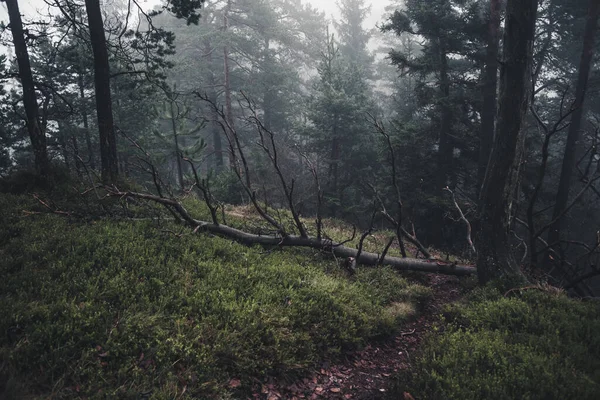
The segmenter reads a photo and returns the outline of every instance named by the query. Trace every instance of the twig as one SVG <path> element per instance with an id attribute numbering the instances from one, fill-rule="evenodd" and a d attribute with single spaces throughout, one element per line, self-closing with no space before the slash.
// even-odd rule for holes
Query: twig
<path id="1" fill-rule="evenodd" d="M 476 255 L 476 249 L 472 241 L 471 235 L 472 229 L 470 223 L 464 214 L 461 208 L 456 200 L 454 193 L 450 188 L 446 186 L 443 190 L 447 191 L 451 194 L 454 205 L 458 212 L 459 212 L 460 218 L 465 224 L 467 229 L 466 234 L 466 239 L 472 252 Z"/>

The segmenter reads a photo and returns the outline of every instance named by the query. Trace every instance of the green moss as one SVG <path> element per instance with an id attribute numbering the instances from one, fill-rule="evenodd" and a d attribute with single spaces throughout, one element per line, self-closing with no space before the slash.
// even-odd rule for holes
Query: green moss
<path id="1" fill-rule="evenodd" d="M 409 391 L 415 398 L 432 399 L 560 399 L 564 398 L 595 399 L 600 391 L 600 309 L 598 305 L 570 299 L 563 295 L 550 294 L 534 290 L 516 292 L 514 296 L 505 297 L 494 288 L 475 289 L 468 303 L 451 305 L 444 314 L 445 320 L 443 332 L 430 337 L 410 373 L 399 376 L 394 393 Z"/>
<path id="2" fill-rule="evenodd" d="M 427 289 L 411 284 L 391 270 L 362 270 L 353 278 L 346 277 L 333 262 L 314 261 L 312 251 L 267 251 L 261 248 L 250 248 L 219 238 L 187 231 L 179 238 L 170 232 L 182 232 L 173 222 L 157 226 L 156 221 L 138 221 L 84 220 L 49 214 L 28 214 L 21 211 L 42 210 L 43 206 L 29 196 L 1 195 L 0 200 L 0 222 L 4 228 L 0 234 L 0 356 L 4 363 L 0 371 L 0 396 L 26 388 L 33 397 L 71 398 L 76 397 L 133 399 L 149 392 L 154 399 L 222 397 L 228 395 L 227 382 L 233 377 L 243 380 L 242 391 L 249 388 L 254 379 L 263 379 L 266 374 L 294 375 L 326 357 L 334 357 L 344 351 L 362 346 L 366 340 L 392 332 L 429 294 Z M 202 206 L 190 201 L 186 205 L 195 212 L 204 213 Z"/>

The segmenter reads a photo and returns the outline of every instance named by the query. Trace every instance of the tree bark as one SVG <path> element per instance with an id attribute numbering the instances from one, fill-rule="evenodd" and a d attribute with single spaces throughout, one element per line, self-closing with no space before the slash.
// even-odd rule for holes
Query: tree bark
<path id="1" fill-rule="evenodd" d="M 115 183 L 118 177 L 118 162 L 114 124 L 112 109 L 112 104 L 110 86 L 110 69 L 105 34 L 99 0 L 85 0 L 86 12 L 87 12 L 90 36 L 94 59 L 94 69 L 95 89 L 96 107 L 100 140 L 101 168 L 102 181 L 105 183 Z"/>
<path id="2" fill-rule="evenodd" d="M 5 0 L 9 16 L 11 30 L 19 71 L 19 75 L 23 90 L 23 100 L 26 116 L 26 124 L 34 155 L 36 171 L 41 175 L 45 175 L 49 170 L 49 161 L 47 151 L 45 132 L 41 129 L 39 119 L 39 112 L 37 100 L 31 68 L 29 56 L 24 34 L 22 21 L 17 0 Z"/>
<path id="3" fill-rule="evenodd" d="M 488 30 L 485 67 L 483 73 L 483 102 L 481 114 L 480 150 L 479 155 L 478 182 L 477 187 L 479 192 L 481 189 L 492 148 L 494 137 L 494 128 L 496 115 L 497 97 L 497 81 L 499 42 L 499 36 L 501 5 L 501 0 L 490 0 L 490 14 L 488 22 Z"/>
<path id="4" fill-rule="evenodd" d="M 557 221 L 550 228 L 548 235 L 548 243 L 552 244 L 559 242 L 565 219 L 565 215 L 561 215 L 567 206 L 571 187 L 572 176 L 576 161 L 576 156 L 578 152 L 581 124 L 584 112 L 584 103 L 590 71 L 593 59 L 594 47 L 594 39 L 597 29 L 598 20 L 600 12 L 600 0 L 590 0 L 583 41 L 583 50 L 581 56 L 574 102 L 572 106 L 574 110 L 572 114 L 563 159 L 561 172 L 555 206 L 554 206 L 552 219 Z"/>
<path id="5" fill-rule="evenodd" d="M 478 279 L 482 283 L 501 278 L 505 278 L 523 281 L 524 277 L 512 254 L 510 244 L 510 222 L 515 190 L 518 179 L 518 173 L 523 151 L 524 133 L 522 129 L 531 97 L 531 72 L 534 34 L 538 0 L 508 0 L 507 6 L 500 79 L 500 92 L 498 108 L 498 118 L 493 148 L 480 197 L 480 228 L 478 236 Z"/>

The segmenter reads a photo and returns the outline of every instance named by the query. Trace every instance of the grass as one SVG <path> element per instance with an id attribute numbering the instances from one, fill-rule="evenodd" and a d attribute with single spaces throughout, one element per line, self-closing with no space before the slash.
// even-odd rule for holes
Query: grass
<path id="1" fill-rule="evenodd" d="M 574 300 L 562 294 L 536 290 L 517 291 L 505 296 L 493 288 L 480 288 L 473 291 L 468 302 L 455 304 L 447 308 L 442 325 L 438 326 L 438 332 L 430 337 L 410 371 L 399 375 L 391 398 L 398 398 L 404 392 L 409 392 L 416 398 L 427 399 L 597 399 L 600 393 L 600 308 L 597 303 Z"/>
<path id="2" fill-rule="evenodd" d="M 29 195 L 0 194 L 0 334 L 0 398 L 173 399 L 242 397 L 256 380 L 261 380 L 267 375 L 299 375 L 325 358 L 335 358 L 347 350 L 359 348 L 369 340 L 393 333 L 431 293 L 428 289 L 409 282 L 390 269 L 361 269 L 351 278 L 333 262 L 312 251 L 297 249 L 288 251 L 246 247 L 218 237 L 192 233 L 171 222 L 115 220 L 110 218 L 79 218 L 49 214 L 47 209 Z M 87 209 L 102 210 L 95 202 L 76 203 L 67 195 L 55 199 L 58 208 L 83 212 Z M 207 211 L 197 202 L 189 199 L 185 205 L 200 216 Z M 227 384 L 233 379 L 242 381 L 239 388 Z M 142 213 L 133 206 L 127 213 Z"/>

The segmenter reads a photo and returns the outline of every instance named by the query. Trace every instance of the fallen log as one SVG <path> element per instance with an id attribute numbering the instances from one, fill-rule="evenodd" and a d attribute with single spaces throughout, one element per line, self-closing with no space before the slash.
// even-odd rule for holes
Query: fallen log
<path id="1" fill-rule="evenodd" d="M 163 205 L 178 213 L 182 218 L 195 232 L 200 231 L 206 232 L 230 239 L 246 245 L 252 245 L 259 244 L 263 246 L 286 247 L 299 247 L 310 248 L 328 252 L 340 258 L 356 257 L 359 250 L 338 244 L 330 240 L 290 235 L 286 236 L 264 235 L 253 234 L 225 225 L 211 223 L 193 218 L 181 204 L 176 200 L 144 193 L 131 192 L 109 191 L 110 197 L 130 197 L 152 201 Z M 413 271 L 445 274 L 459 276 L 466 276 L 476 274 L 475 266 L 462 265 L 433 259 L 404 258 L 391 256 L 385 256 L 382 261 L 379 254 L 362 251 L 356 261 L 360 264 L 373 266 L 381 264 L 390 266 L 398 271 Z"/>

